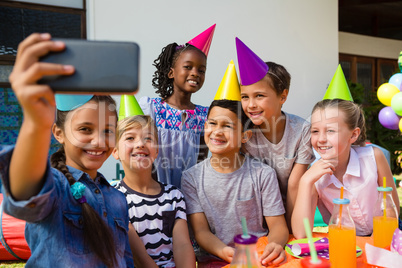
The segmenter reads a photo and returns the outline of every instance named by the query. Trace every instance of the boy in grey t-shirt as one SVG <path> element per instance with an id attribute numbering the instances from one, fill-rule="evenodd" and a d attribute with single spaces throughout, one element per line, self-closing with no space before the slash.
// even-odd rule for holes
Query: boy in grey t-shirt
<path id="1" fill-rule="evenodd" d="M 247 121 L 239 101 L 215 100 L 210 106 L 207 121 L 205 125 L 205 141 L 211 153 L 211 157 L 185 171 L 182 178 L 182 188 L 187 206 L 187 214 L 197 242 L 201 248 L 201 253 L 197 256 L 198 262 L 198 267 L 225 265 L 231 261 L 234 253 L 234 247 L 233 236 L 242 233 L 241 218 L 246 217 L 249 233 L 259 237 L 267 235 L 270 242 L 266 247 L 262 256 L 262 265 L 281 263 L 285 258 L 284 246 L 288 239 L 288 231 L 284 215 L 285 211 L 280 193 L 275 171 L 270 167 L 257 160 L 246 157 L 240 154 L 240 147 L 251 137 L 251 132 L 244 126 Z"/>

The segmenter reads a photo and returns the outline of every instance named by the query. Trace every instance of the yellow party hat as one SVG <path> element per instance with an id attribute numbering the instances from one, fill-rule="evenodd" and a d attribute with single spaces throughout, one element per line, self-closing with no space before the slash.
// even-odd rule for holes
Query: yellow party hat
<path id="1" fill-rule="evenodd" d="M 240 87 L 235 67 L 233 60 L 231 60 L 227 68 L 219 87 L 216 94 L 214 98 L 214 100 L 220 100 L 224 99 L 228 100 L 241 101 L 240 91 Z"/>
<path id="2" fill-rule="evenodd" d="M 340 64 L 339 64 L 335 73 L 327 89 L 323 99 L 342 99 L 344 100 L 353 101 L 352 95 L 351 94 L 346 80 Z"/>

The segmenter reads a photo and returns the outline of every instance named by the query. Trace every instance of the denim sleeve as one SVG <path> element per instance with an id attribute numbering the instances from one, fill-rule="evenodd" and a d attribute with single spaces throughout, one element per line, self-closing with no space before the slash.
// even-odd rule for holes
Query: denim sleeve
<path id="1" fill-rule="evenodd" d="M 27 200 L 16 201 L 11 194 L 9 185 L 10 181 L 9 174 L 9 170 L 11 158 L 13 152 L 14 146 L 0 146 L 0 176 L 2 183 L 3 202 L 4 210 L 6 213 L 16 218 L 30 222 L 36 222 L 41 220 L 51 213 L 55 199 L 55 186 L 52 169 L 48 163 L 46 172 L 45 172 L 43 185 L 40 191 L 37 195 L 33 196 Z"/>
<path id="2" fill-rule="evenodd" d="M 127 267 L 132 268 L 134 268 L 134 264 L 132 252 L 129 242 L 129 240 L 127 237 L 126 242 L 126 246 L 124 254 L 124 256 L 126 263 Z"/>

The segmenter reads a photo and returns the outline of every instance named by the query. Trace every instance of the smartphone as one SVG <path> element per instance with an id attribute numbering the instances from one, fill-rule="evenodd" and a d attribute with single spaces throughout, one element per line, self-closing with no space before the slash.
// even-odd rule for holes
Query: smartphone
<path id="1" fill-rule="evenodd" d="M 59 93 L 80 94 L 85 94 L 89 93 L 94 94 L 133 94 L 138 90 L 139 80 L 139 48 L 138 44 L 131 42 L 93 41 L 74 39 L 53 39 L 65 43 L 65 50 L 58 52 L 52 52 L 41 58 L 41 62 L 57 63 L 65 65 L 73 65 L 75 68 L 75 73 L 71 75 L 45 76 L 38 82 L 42 84 L 48 84 L 54 91 Z"/>

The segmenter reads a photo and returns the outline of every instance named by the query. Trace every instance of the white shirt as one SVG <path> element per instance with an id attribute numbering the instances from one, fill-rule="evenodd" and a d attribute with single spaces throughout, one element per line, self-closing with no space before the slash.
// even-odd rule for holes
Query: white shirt
<path id="1" fill-rule="evenodd" d="M 326 174 L 318 180 L 315 184 L 318 194 L 318 207 L 323 217 L 323 220 L 328 224 L 334 205 L 332 199 L 340 197 L 340 188 L 344 186 L 344 198 L 350 199 L 349 209 L 351 216 L 354 221 L 356 228 L 356 234 L 360 236 L 370 235 L 373 230 L 373 214 L 378 195 L 377 189 L 378 185 L 377 165 L 375 160 L 374 151 L 371 146 L 364 147 L 352 146 L 350 153 L 350 157 L 346 172 L 343 177 L 343 184 L 333 175 Z"/>

